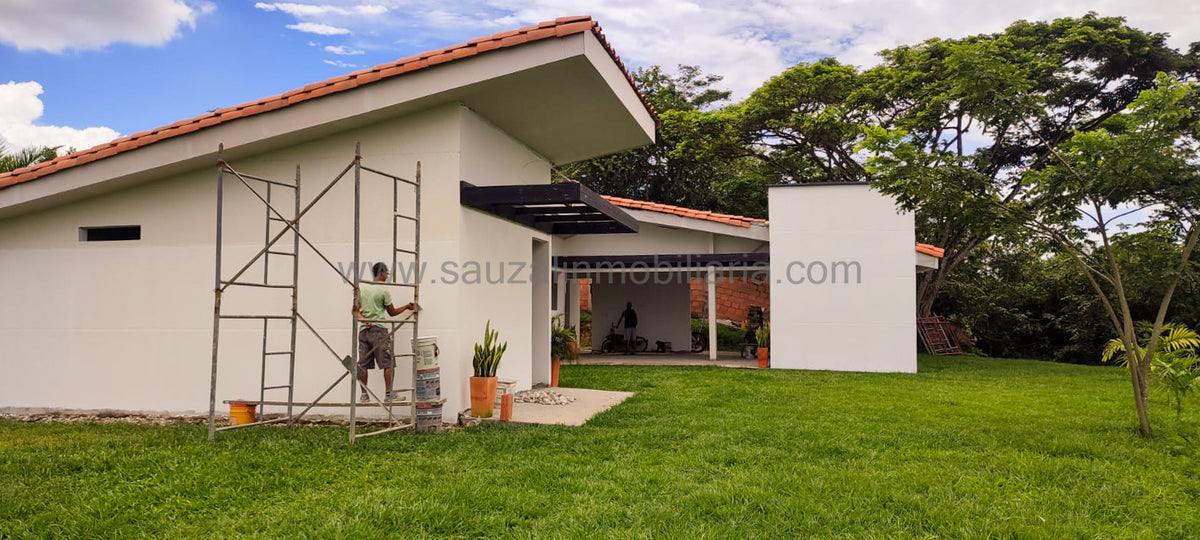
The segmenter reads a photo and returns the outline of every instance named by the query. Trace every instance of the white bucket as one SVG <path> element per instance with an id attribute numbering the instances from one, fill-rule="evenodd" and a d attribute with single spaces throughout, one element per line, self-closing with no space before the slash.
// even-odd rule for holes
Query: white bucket
<path id="1" fill-rule="evenodd" d="M 429 336 L 427 337 L 418 337 L 412 341 L 412 347 L 416 369 L 420 370 L 438 367 L 438 350 L 435 336 Z"/>

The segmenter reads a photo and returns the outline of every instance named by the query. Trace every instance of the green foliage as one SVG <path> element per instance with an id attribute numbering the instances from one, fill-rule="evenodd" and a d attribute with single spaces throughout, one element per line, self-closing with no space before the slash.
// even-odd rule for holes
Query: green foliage
<path id="1" fill-rule="evenodd" d="M 574 327 L 564 324 L 562 315 L 556 315 L 552 317 L 551 326 L 551 357 L 564 361 L 573 361 L 578 359 L 577 346 L 571 346 L 579 341 Z"/>
<path id="2" fill-rule="evenodd" d="M 1176 353 L 1193 354 L 1200 345 L 1200 335 L 1183 325 L 1175 323 L 1166 323 L 1161 327 L 1159 345 L 1161 353 L 1171 354 Z M 1115 359 L 1122 365 L 1126 365 L 1124 354 L 1126 350 L 1124 342 L 1119 339 L 1112 339 L 1107 342 L 1102 354 L 1102 362 L 1108 362 Z M 1154 327 L 1152 323 L 1144 321 L 1139 321 L 1136 326 L 1138 337 L 1138 351 L 1137 355 L 1140 359 L 1145 356 L 1147 346 L 1154 331 Z"/>
<path id="3" fill-rule="evenodd" d="M 483 344 L 474 344 L 473 368 L 475 377 L 495 377 L 499 362 L 507 347 L 507 342 L 498 342 L 498 332 L 490 329 L 490 319 L 485 326 L 485 334 Z"/>
<path id="4" fill-rule="evenodd" d="M 704 74 L 698 67 L 680 65 L 676 74 L 667 74 L 658 66 L 639 69 L 632 74 L 643 94 L 658 111 L 662 124 L 657 141 L 652 145 L 561 167 L 557 172 L 559 176 L 577 181 L 602 194 L 697 208 L 718 210 L 719 198 L 712 190 L 713 184 L 723 177 L 724 164 L 712 156 L 674 156 L 671 151 L 681 142 L 680 135 L 690 130 L 676 124 L 688 121 L 688 117 L 671 114 L 680 111 L 695 111 L 712 107 L 728 98 L 730 93 L 714 87 L 721 81 L 721 76 Z"/>
<path id="5" fill-rule="evenodd" d="M 759 347 L 770 348 L 770 324 L 764 324 L 755 331 L 755 338 Z"/>
<path id="6" fill-rule="evenodd" d="M 742 347 L 747 341 L 746 332 L 739 328 L 719 323 L 717 325 L 717 350 L 722 351 L 735 352 L 740 351 Z M 691 321 L 691 332 L 701 332 L 708 337 L 708 325 L 706 319 L 694 318 Z"/>
<path id="7" fill-rule="evenodd" d="M 968 357 L 921 357 L 917 374 L 631 366 L 563 366 L 562 383 L 569 387 L 630 391 L 636 394 L 578 427 L 493 423 L 435 434 L 395 433 L 347 444 L 345 426 L 258 427 L 221 433 L 209 444 L 204 426 L 0 422 L 0 536 L 12 538 L 373 538 L 393 533 L 410 538 L 539 537 L 586 538 L 1191 538 L 1199 528 L 1196 423 L 1174 423 L 1163 408 L 1161 436 L 1148 440 L 1131 435 L 1123 371 L 1108 368 Z"/>
<path id="8" fill-rule="evenodd" d="M 6 173 L 17 169 L 34 165 L 46 161 L 52 160 L 58 156 L 58 151 L 62 146 L 48 147 L 33 147 L 20 150 L 14 153 L 10 153 L 3 143 L 4 142 L 0 142 L 0 173 Z"/>

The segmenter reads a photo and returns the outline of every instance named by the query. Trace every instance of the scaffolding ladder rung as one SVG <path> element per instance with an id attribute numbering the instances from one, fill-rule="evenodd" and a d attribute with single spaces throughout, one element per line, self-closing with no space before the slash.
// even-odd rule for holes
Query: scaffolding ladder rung
<path id="1" fill-rule="evenodd" d="M 288 350 L 290 351 L 273 351 L 262 353 L 265 355 L 291 355 L 292 351 Z"/>
<path id="2" fill-rule="evenodd" d="M 399 213 L 395 213 L 393 217 L 407 219 L 416 223 L 417 219 L 416 217 L 403 214 Z"/>
<path id="3" fill-rule="evenodd" d="M 297 255 L 294 253 L 289 252 L 273 251 L 268 251 L 267 253 L 268 255 L 272 255 L 287 256 L 294 257 Z"/>
<path id="4" fill-rule="evenodd" d="M 261 388 L 264 390 L 271 390 L 276 389 L 291 388 L 291 385 L 285 385 L 287 384 L 283 385 L 268 386 Z"/>
<path id="5" fill-rule="evenodd" d="M 394 180 L 406 183 L 410 185 L 416 186 L 418 184 L 416 182 L 412 181 L 393 175 L 376 170 L 365 166 L 361 166 L 361 169 L 367 171 L 383 176 L 387 177 Z"/>
<path id="6" fill-rule="evenodd" d="M 290 184 L 273 180 L 271 180 L 245 173 L 236 171 L 226 165 L 226 170 L 238 176 L 249 179 L 255 180 L 269 184 L 292 189 L 297 189 L 297 186 Z"/>
<path id="7" fill-rule="evenodd" d="M 220 315 L 220 318 L 225 319 L 267 319 L 288 320 L 292 319 L 290 315 L 286 316 L 282 315 Z"/>
<path id="8" fill-rule="evenodd" d="M 240 282 L 226 281 L 222 281 L 222 284 L 229 286 L 242 286 L 266 288 L 294 288 L 294 285 L 269 284 L 261 283 Z"/>
<path id="9" fill-rule="evenodd" d="M 273 216 L 269 216 L 266 218 L 270 221 L 273 221 L 286 223 L 290 223 L 292 221 L 290 220 L 283 219 Z"/>
<path id="10" fill-rule="evenodd" d="M 417 253 L 416 251 L 399 248 L 398 248 L 394 251 L 414 255 L 418 254 Z"/>

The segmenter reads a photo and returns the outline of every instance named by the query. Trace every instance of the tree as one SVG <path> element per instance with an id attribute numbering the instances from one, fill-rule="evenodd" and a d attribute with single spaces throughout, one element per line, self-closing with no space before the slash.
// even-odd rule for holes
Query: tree
<path id="1" fill-rule="evenodd" d="M 856 68 L 829 58 L 813 63 L 801 63 L 770 79 L 742 102 L 718 111 L 679 111 L 672 114 L 676 128 L 691 130 L 678 135 L 682 142 L 674 155 L 692 157 L 710 155 L 727 160 L 749 159 L 771 172 L 776 182 L 795 182 L 861 181 L 866 179 L 866 171 L 855 155 L 856 147 L 862 139 L 864 127 L 870 120 L 870 112 L 854 99 L 861 80 Z"/>
<path id="2" fill-rule="evenodd" d="M 1123 114 L 1111 116 L 1091 130 L 1075 132 L 1065 143 L 1051 148 L 1053 161 L 1041 170 L 1030 171 L 1020 183 L 1027 191 L 1005 209 L 1014 221 L 1051 242 L 1061 252 L 1069 256 L 1091 285 L 1125 351 L 1141 434 L 1152 436 L 1148 413 L 1148 377 L 1160 345 L 1164 323 L 1175 291 L 1192 264 L 1191 257 L 1200 236 L 1200 174 L 1193 162 L 1200 149 L 1196 111 L 1200 99 L 1196 86 L 1160 73 L 1153 89 L 1143 91 Z M 1113 231 L 1121 217 L 1133 211 L 1115 211 L 1128 205 L 1153 211 L 1150 226 L 1165 228 L 1173 233 L 1168 242 L 1179 245 L 1178 258 L 1167 267 L 1166 282 L 1155 313 L 1149 339 L 1144 348 L 1138 346 L 1135 319 L 1127 284 L 1129 275 L 1113 249 Z"/>
<path id="3" fill-rule="evenodd" d="M 692 111 L 710 107 L 729 98 L 730 92 L 714 88 L 723 77 L 704 74 L 697 66 L 680 66 L 675 75 L 665 74 L 660 66 L 635 70 L 633 76 L 643 94 L 660 114 L 663 125 L 655 144 L 562 167 L 557 171 L 561 177 L 577 180 L 589 188 L 603 194 L 699 208 L 712 208 L 716 200 L 711 187 L 718 177 L 720 162 L 703 156 L 678 157 L 670 152 L 681 142 L 676 134 L 687 131 L 675 128 L 673 124 L 681 119 L 669 115 L 672 111 Z"/>
<path id="4" fill-rule="evenodd" d="M 14 153 L 10 153 L 4 144 L 0 141 L 0 173 L 6 173 L 18 169 L 30 166 L 57 158 L 59 147 L 33 147 L 22 149 Z"/>
<path id="5" fill-rule="evenodd" d="M 973 250 L 1008 225 L 1002 209 L 1017 200 L 1026 187 L 1022 182 L 1028 172 L 1047 167 L 1054 149 L 1080 131 L 1092 130 L 1124 109 L 1144 90 L 1152 87 L 1158 72 L 1179 73 L 1195 71 L 1196 54 L 1184 56 L 1165 45 L 1166 35 L 1148 33 L 1126 26 L 1122 18 L 1106 18 L 1090 15 L 1047 22 L 1018 21 L 1001 33 L 950 40 L 932 39 L 921 44 L 884 51 L 882 64 L 862 75 L 863 85 L 855 100 L 875 108 L 879 123 L 869 129 L 863 148 L 869 152 L 868 171 L 880 190 L 896 197 L 905 207 L 916 211 L 918 236 L 947 250 L 937 270 L 923 275 L 918 284 L 918 315 L 929 315 L 938 290 L 953 270 Z"/>
<path id="6" fill-rule="evenodd" d="M 1163 324 L 1159 339 L 1160 350 L 1152 362 L 1151 373 L 1155 374 L 1163 387 L 1168 391 L 1175 404 L 1176 420 L 1182 420 L 1182 400 L 1193 389 L 1200 386 L 1200 360 L 1195 354 L 1200 347 L 1200 335 L 1183 325 L 1172 323 Z M 1124 363 L 1126 350 L 1124 342 L 1120 339 L 1112 339 L 1107 343 L 1103 353 L 1103 361 L 1119 359 Z M 1140 320 L 1136 326 L 1138 334 L 1138 356 L 1145 356 L 1147 344 L 1153 331 L 1152 324 Z"/>

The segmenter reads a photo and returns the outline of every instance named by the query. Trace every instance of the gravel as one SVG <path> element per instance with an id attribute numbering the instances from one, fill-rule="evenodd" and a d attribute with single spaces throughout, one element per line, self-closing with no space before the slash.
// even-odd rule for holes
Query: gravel
<path id="1" fill-rule="evenodd" d="M 550 390 L 528 390 L 516 394 L 514 400 L 523 403 L 531 403 L 545 405 L 566 405 L 576 401 L 576 398 L 569 396 Z"/>

